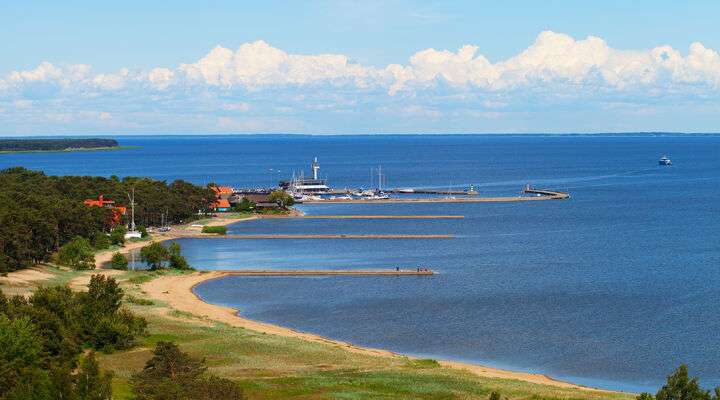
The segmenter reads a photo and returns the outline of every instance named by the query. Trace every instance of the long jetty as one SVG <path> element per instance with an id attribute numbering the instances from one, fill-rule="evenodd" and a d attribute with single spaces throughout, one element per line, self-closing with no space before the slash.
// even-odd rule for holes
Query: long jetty
<path id="1" fill-rule="evenodd" d="M 433 275 L 435 274 L 431 269 L 402 269 L 398 270 L 394 269 L 374 269 L 352 270 L 227 270 L 215 271 L 224 275 L 241 276 L 408 276 Z"/>
<path id="2" fill-rule="evenodd" d="M 462 215 L 300 215 L 296 216 L 276 215 L 268 215 L 262 217 L 266 219 L 271 219 L 275 218 L 280 219 L 461 219 L 466 218 Z"/>
<path id="3" fill-rule="evenodd" d="M 223 235 L 195 233 L 177 233 L 175 237 L 182 238 L 221 239 L 450 239 L 455 236 L 448 234 L 229 234 Z"/>
<path id="4" fill-rule="evenodd" d="M 513 196 L 491 197 L 480 197 L 476 196 L 458 197 L 449 196 L 445 197 L 409 198 L 365 199 L 367 198 L 347 199 L 328 199 L 303 201 L 303 204 L 321 204 L 334 203 L 353 204 L 357 203 L 364 204 L 382 204 L 405 203 L 484 203 L 507 202 L 541 201 L 552 200 L 563 200 L 571 198 L 569 193 L 562 192 L 545 189 L 534 189 L 527 186 L 523 191 L 523 193 L 536 196 Z"/>

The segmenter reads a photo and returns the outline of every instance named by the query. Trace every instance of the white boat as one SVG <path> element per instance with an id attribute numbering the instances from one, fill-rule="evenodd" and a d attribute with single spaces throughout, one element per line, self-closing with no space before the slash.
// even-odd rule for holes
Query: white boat
<path id="1" fill-rule="evenodd" d="M 665 155 L 664 155 L 658 160 L 659 165 L 664 166 L 668 166 L 672 165 L 672 161 Z"/>

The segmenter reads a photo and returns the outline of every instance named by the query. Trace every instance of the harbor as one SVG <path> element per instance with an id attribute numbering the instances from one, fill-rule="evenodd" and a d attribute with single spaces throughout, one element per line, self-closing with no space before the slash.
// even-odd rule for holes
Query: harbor
<path id="1" fill-rule="evenodd" d="M 536 188 L 528 184 L 520 190 L 519 195 L 507 196 L 482 196 L 476 185 L 470 185 L 466 188 L 449 187 L 445 188 L 413 187 L 387 188 L 387 174 L 383 172 L 382 166 L 371 169 L 369 188 L 338 188 L 330 186 L 328 179 L 320 175 L 320 166 L 317 156 L 310 163 L 310 175 L 306 177 L 304 171 L 293 173 L 291 179 L 281 180 L 276 188 L 247 188 L 238 190 L 228 187 L 221 187 L 217 192 L 223 207 L 228 209 L 234 204 L 238 204 L 244 200 L 253 202 L 259 207 L 271 207 L 275 205 L 267 200 L 272 192 L 279 190 L 292 196 L 294 203 L 312 205 L 333 203 L 354 204 L 352 203 L 371 204 L 408 203 L 485 203 L 560 200 L 570 199 L 570 193 L 546 188 Z"/>

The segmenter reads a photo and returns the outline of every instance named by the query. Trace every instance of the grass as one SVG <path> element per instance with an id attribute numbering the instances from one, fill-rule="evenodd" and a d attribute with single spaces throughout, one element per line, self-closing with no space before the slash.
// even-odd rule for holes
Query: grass
<path id="1" fill-rule="evenodd" d="M 113 385 L 115 399 L 132 399 L 129 379 L 135 372 L 140 371 L 151 355 L 152 348 L 160 341 L 173 341 L 191 355 L 205 360 L 211 372 L 237 381 L 250 399 L 486 399 L 491 391 L 499 391 L 504 399 L 548 399 L 629 400 L 635 397 L 629 394 L 593 392 L 552 387 L 513 380 L 478 377 L 470 373 L 441 366 L 436 360 L 401 357 L 384 357 L 352 352 L 333 344 L 266 334 L 213 322 L 199 316 L 171 309 L 161 302 L 153 301 L 151 305 L 139 300 L 144 297 L 140 284 L 160 275 L 174 272 L 129 271 L 117 277 L 126 293 L 126 307 L 148 320 L 148 334 L 137 347 L 127 351 L 98 355 L 102 368 L 114 372 Z M 57 275 L 53 282 L 66 282 L 76 274 L 66 271 L 55 271 Z"/>
<path id="2" fill-rule="evenodd" d="M 221 235 L 225 235 L 227 232 L 227 227 L 223 226 L 204 226 L 202 229 L 202 233 L 216 234 Z"/>

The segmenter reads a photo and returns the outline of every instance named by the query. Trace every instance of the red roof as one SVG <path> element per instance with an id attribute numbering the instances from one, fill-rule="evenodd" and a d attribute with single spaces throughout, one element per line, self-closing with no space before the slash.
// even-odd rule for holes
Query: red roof
<path id="1" fill-rule="evenodd" d="M 231 206 L 228 200 L 226 199 L 218 199 L 212 204 L 212 208 L 216 209 L 221 208 L 230 208 Z"/>
<path id="2" fill-rule="evenodd" d="M 218 196 L 224 194 L 231 194 L 233 193 L 233 189 L 231 187 L 225 186 L 213 186 L 212 189 Z"/>

